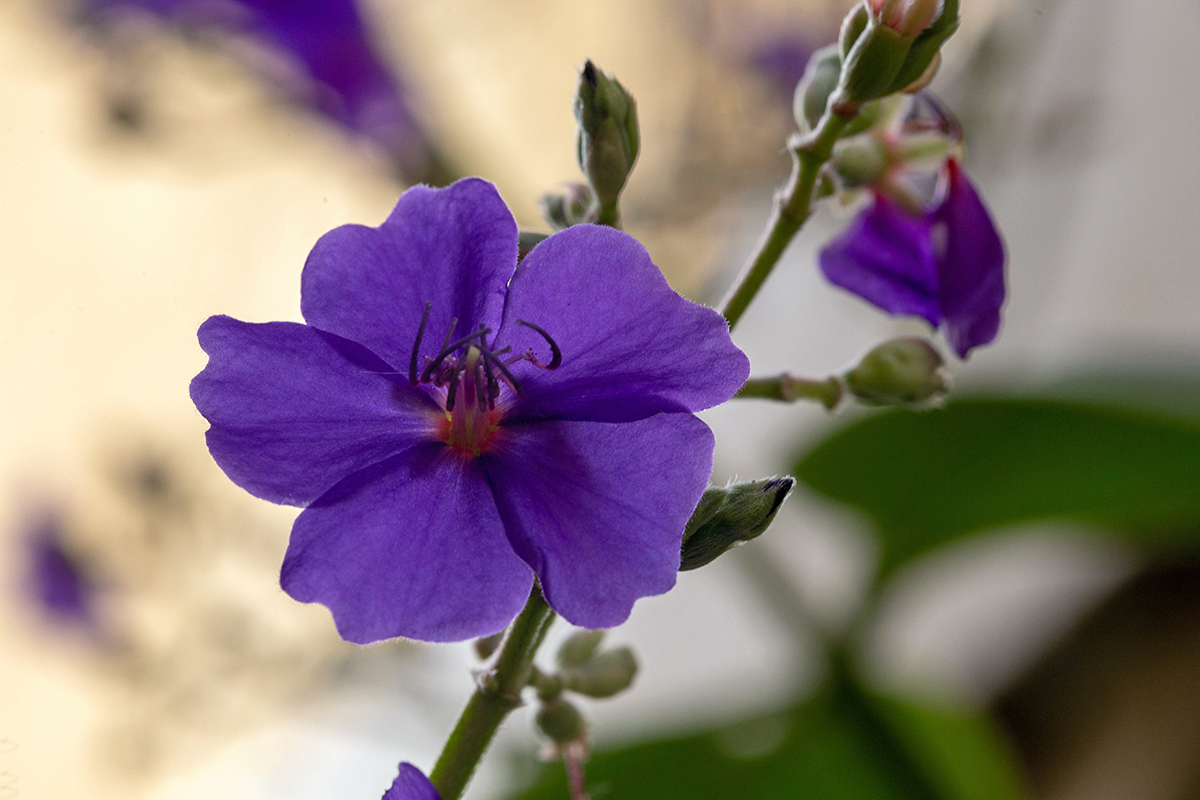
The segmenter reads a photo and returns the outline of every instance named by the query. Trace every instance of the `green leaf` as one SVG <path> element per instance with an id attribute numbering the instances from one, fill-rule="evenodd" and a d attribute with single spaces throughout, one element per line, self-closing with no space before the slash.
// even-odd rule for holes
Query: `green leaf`
<path id="1" fill-rule="evenodd" d="M 837 688 L 781 712 L 754 718 L 723 729 L 595 753 L 586 765 L 587 785 L 592 800 L 659 800 L 709 798 L 751 800 L 1016 800 L 1022 796 L 1012 755 L 986 718 L 924 709 L 909 703 L 869 695 L 855 684 L 840 681 Z M 562 800 L 569 795 L 562 764 L 548 764 L 530 789 L 517 796 L 517 800 Z"/>
<path id="2" fill-rule="evenodd" d="M 1137 545 L 1153 548 L 1200 545 L 1200 422 L 1080 402 L 1037 399 L 971 399 L 952 402 L 943 409 L 924 412 L 895 411 L 872 416 L 835 433 L 799 459 L 794 474 L 817 492 L 863 511 L 875 525 L 883 540 L 882 568 L 884 573 L 945 543 L 990 528 L 1040 520 L 1067 520 L 1101 526 Z"/>
<path id="3" fill-rule="evenodd" d="M 1023 796 L 1023 783 L 1009 744 L 992 719 L 984 714 L 968 710 L 954 710 L 919 704 L 892 697 L 878 696 L 874 698 L 879 713 L 941 795 L 959 800 L 1009 800 Z"/>

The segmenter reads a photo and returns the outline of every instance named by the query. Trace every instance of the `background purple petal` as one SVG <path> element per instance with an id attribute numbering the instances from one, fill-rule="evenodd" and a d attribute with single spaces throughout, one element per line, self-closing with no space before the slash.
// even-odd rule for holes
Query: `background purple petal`
<path id="1" fill-rule="evenodd" d="M 490 490 L 476 461 L 460 459 L 439 442 L 413 449 L 382 464 L 355 473 L 310 505 L 296 520 L 282 568 L 281 583 L 287 593 L 301 602 L 318 602 L 330 608 L 342 638 L 361 644 L 401 636 L 428 641 L 457 641 L 498 632 L 520 612 L 532 585 L 532 573 L 513 551 L 507 539 Z"/>
<path id="2" fill-rule="evenodd" d="M 891 314 L 921 316 L 936 328 L 942 317 L 938 302 L 938 276 L 930 235 L 930 220 L 913 216 L 886 198 L 877 195 L 871 206 L 858 214 L 843 233 L 824 247 L 819 254 L 819 266 L 827 280 L 859 296 Z"/>
<path id="3" fill-rule="evenodd" d="M 972 348 L 992 342 L 1000 327 L 1000 310 L 1005 298 L 1004 268 L 1005 256 L 1003 242 L 984 205 L 957 162 L 949 161 L 950 178 L 947 196 L 934 214 L 935 223 L 941 231 L 935 239 L 935 247 L 940 236 L 942 246 L 938 247 L 939 298 L 945 319 L 947 340 L 961 358 L 965 358 Z"/>
<path id="4" fill-rule="evenodd" d="M 518 232 L 515 221 L 493 185 L 478 179 L 464 179 L 443 190 L 417 186 L 405 192 L 386 221 L 377 228 L 345 224 L 321 237 L 308 257 L 302 276 L 302 314 L 311 325 L 364 345 L 405 373 L 426 302 L 434 303 L 421 352 L 432 357 L 439 350 L 452 318 L 457 318 L 456 336 L 461 336 L 483 323 L 495 329 L 499 328 L 506 284 L 516 264 Z"/>
<path id="5" fill-rule="evenodd" d="M 208 365 L 191 383 L 191 398 L 211 425 L 206 438 L 214 459 L 235 483 L 258 497 L 279 503 L 303 505 L 314 500 L 354 470 L 376 463 L 432 437 L 434 415 L 442 413 L 424 393 L 386 373 L 390 368 L 358 345 L 296 323 L 279 322 L 252 324 L 217 315 L 201 325 L 198 339 L 210 358 Z"/>
<path id="6" fill-rule="evenodd" d="M 725 321 L 714 311 L 687 301 L 672 290 L 644 248 L 630 236 L 605 226 L 577 225 L 541 242 L 522 262 L 512 280 L 498 344 L 511 346 L 519 353 L 530 347 L 544 362 L 550 360 L 546 340 L 515 322 L 520 318 L 544 328 L 562 348 L 562 366 L 553 372 L 518 366 L 518 377 L 523 375 L 525 396 L 510 414 L 516 420 L 555 418 L 602 421 L 638 420 L 661 411 L 700 410 L 726 401 L 742 386 L 749 372 L 748 358 L 731 342 Z"/>
<path id="7" fill-rule="evenodd" d="M 89 626 L 96 625 L 94 602 L 96 598 L 97 588 L 84 570 L 82 562 L 67 548 L 62 522 L 56 514 L 47 512 L 32 525 L 27 538 L 28 560 L 26 578 L 26 587 L 32 599 L 49 619 L 60 622 L 80 623 Z"/>
<path id="8" fill-rule="evenodd" d="M 714 437 L 706 425 L 691 414 L 661 414 L 641 421 L 618 424 L 587 422 L 543 422 L 518 426 L 495 452 L 482 459 L 512 546 L 537 574 L 549 604 L 570 623 L 589 628 L 608 628 L 624 622 L 637 598 L 664 593 L 675 584 L 683 529 L 711 476 Z"/>
<path id="9" fill-rule="evenodd" d="M 384 795 L 382 800 L 441 800 L 440 796 L 436 789 L 419 769 L 405 761 L 399 765 L 399 772 L 391 787 Z"/>

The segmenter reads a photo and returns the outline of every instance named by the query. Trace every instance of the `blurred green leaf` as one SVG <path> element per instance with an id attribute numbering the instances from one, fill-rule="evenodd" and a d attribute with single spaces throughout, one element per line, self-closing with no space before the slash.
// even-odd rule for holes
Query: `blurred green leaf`
<path id="1" fill-rule="evenodd" d="M 593 800 L 670 800 L 674 798 L 727 800 L 946 800 L 1014 800 L 1021 797 L 1012 756 L 987 719 L 937 712 L 898 701 L 868 696 L 855 685 L 842 680 L 836 688 L 779 713 L 755 718 L 722 729 L 595 753 L 586 766 L 588 791 Z M 544 766 L 536 783 L 517 800 L 563 800 L 569 795 L 562 764 Z"/>
<path id="2" fill-rule="evenodd" d="M 1200 423 L 1182 418 L 1087 403 L 1041 399 L 969 399 L 952 402 L 943 409 L 922 412 L 896 411 L 873 415 L 832 435 L 799 459 L 794 474 L 810 487 L 832 499 L 862 510 L 874 523 L 883 540 L 882 569 L 885 574 L 901 564 L 962 536 L 1000 526 L 1046 519 L 1075 521 L 1102 526 L 1140 546 L 1200 545 Z"/>
<path id="3" fill-rule="evenodd" d="M 1007 800 L 1023 796 L 1022 781 L 1009 744 L 991 718 L 981 713 L 922 705 L 892 697 L 879 696 L 874 698 L 879 713 L 916 762 L 943 796 L 960 800 Z"/>

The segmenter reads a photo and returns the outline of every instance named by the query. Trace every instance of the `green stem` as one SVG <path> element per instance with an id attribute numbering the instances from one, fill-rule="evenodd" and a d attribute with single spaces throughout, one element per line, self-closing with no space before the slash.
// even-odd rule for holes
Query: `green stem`
<path id="1" fill-rule="evenodd" d="M 536 582 L 525 607 L 513 623 L 500 651 L 493 669 L 479 678 L 476 689 L 460 716 L 429 778 L 444 800 L 456 800 L 461 796 L 479 761 L 502 722 L 510 712 L 521 705 L 520 693 L 529 682 L 533 659 L 555 617 L 543 596 Z"/>
<path id="2" fill-rule="evenodd" d="M 596 222 L 598 224 L 620 229 L 618 204 L 614 202 L 610 205 L 599 205 Z"/>
<path id="3" fill-rule="evenodd" d="M 820 403 L 830 410 L 836 407 L 843 397 L 844 389 L 840 379 L 833 376 L 823 379 L 812 379 L 793 376 L 788 373 L 783 373 L 778 376 L 769 378 L 750 378 L 737 393 L 734 398 L 745 399 L 749 398 L 766 399 L 784 402 L 794 402 L 798 400 L 809 400 Z"/>
<path id="4" fill-rule="evenodd" d="M 793 169 L 787 184 L 777 195 L 773 212 L 767 228 L 733 288 L 722 303 L 720 310 L 732 330 L 769 275 L 795 234 L 809 218 L 814 190 L 822 168 L 829 158 L 840 134 L 857 113 L 857 109 L 844 109 L 832 101 L 816 127 L 808 136 L 794 138 L 788 145 L 793 158 Z"/>

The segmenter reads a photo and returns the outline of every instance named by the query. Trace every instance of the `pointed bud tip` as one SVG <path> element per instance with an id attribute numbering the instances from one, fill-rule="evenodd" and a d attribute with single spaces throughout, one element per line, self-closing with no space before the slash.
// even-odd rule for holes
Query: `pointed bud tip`
<path id="1" fill-rule="evenodd" d="M 681 551 L 681 571 L 696 569 L 709 563 L 733 547 L 757 537 L 767 529 L 794 486 L 794 478 L 787 476 L 762 479 L 707 490 L 686 529 Z"/>

